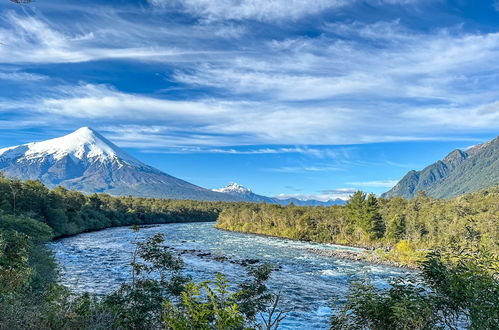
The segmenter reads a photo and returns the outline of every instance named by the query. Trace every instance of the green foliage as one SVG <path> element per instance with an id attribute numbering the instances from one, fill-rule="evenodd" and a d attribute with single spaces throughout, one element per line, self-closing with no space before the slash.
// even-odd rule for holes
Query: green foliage
<path id="1" fill-rule="evenodd" d="M 383 290 L 376 288 L 373 284 L 363 281 L 357 282 L 353 282 L 350 287 L 350 292 L 346 297 L 346 301 L 337 314 L 333 316 L 331 329 L 339 330 L 354 329 L 394 330 L 403 329 L 438 329 L 438 319 L 435 315 L 435 310 L 436 306 L 430 294 L 427 294 L 423 288 L 416 282 L 412 279 L 399 279 L 390 283 L 390 288 Z"/>
<path id="2" fill-rule="evenodd" d="M 398 241 L 404 238 L 406 234 L 406 229 L 405 216 L 403 215 L 394 215 L 388 222 L 386 232 L 386 237 L 388 241 Z"/>
<path id="3" fill-rule="evenodd" d="M 394 280 L 389 288 L 381 289 L 365 282 L 353 282 L 344 305 L 338 309 L 332 319 L 332 329 L 458 329 L 464 326 L 469 329 L 499 329 L 499 281 L 498 277 L 499 261 L 498 257 L 479 247 L 467 246 L 463 248 L 453 248 L 429 253 L 427 257 L 421 264 L 421 274 Z"/>
<path id="4" fill-rule="evenodd" d="M 56 265 L 49 250 L 43 244 L 52 238 L 52 229 L 39 221 L 22 216 L 6 215 L 0 215 L 0 311 L 0 329 L 95 329 L 97 324 L 102 325 L 101 318 L 97 316 L 94 306 L 90 308 L 89 304 L 96 304 L 95 299 L 88 296 L 76 296 L 70 293 L 65 289 L 55 284 L 56 273 L 55 269 Z"/>
<path id="5" fill-rule="evenodd" d="M 470 329 L 499 329 L 499 257 L 487 251 L 480 249 L 467 248 L 461 249 L 453 249 L 449 251 L 437 251 L 430 253 L 426 261 L 422 265 L 422 270 L 425 282 L 438 296 L 438 304 L 448 307 L 442 314 L 446 317 L 444 321 L 447 325 L 456 327 L 458 315 L 463 315 Z"/>
<path id="6" fill-rule="evenodd" d="M 272 266 L 269 264 L 264 264 L 258 267 L 250 267 L 248 270 L 248 279 L 239 285 L 239 291 L 237 297 L 237 301 L 239 305 L 239 308 L 246 317 L 253 322 L 256 322 L 257 318 L 258 312 L 264 310 L 269 303 L 271 303 L 274 297 L 268 291 L 268 289 L 265 283 L 270 277 L 272 270 Z"/>
<path id="7" fill-rule="evenodd" d="M 7 233 L 7 235 L 1 232 L 0 239 L 0 296 L 17 290 L 21 287 L 25 286 L 29 281 L 32 271 L 28 264 L 29 256 L 29 237 L 19 232 Z"/>
<path id="8" fill-rule="evenodd" d="M 499 250 L 499 228 L 496 223 L 499 219 L 499 186 L 448 200 L 433 199 L 420 192 L 416 198 L 409 200 L 397 197 L 389 199 L 377 198 L 359 191 L 353 194 L 346 206 L 312 207 L 283 206 L 263 204 L 227 204 L 218 217 L 217 228 L 319 242 L 342 244 L 379 249 L 381 258 L 408 265 L 414 265 L 430 250 L 453 243 L 465 241 L 468 226 L 472 223 L 474 229 L 480 234 L 479 243 L 496 255 Z"/>
<path id="9" fill-rule="evenodd" d="M 53 237 L 53 233 L 51 228 L 45 224 L 27 217 L 22 216 L 4 215 L 0 215 L 0 231 L 4 232 L 7 235 L 14 232 L 21 233 L 27 236 L 32 244 L 39 244 L 50 241 Z"/>
<path id="10" fill-rule="evenodd" d="M 385 225 L 382 217 L 379 210 L 378 202 L 374 194 L 369 194 L 369 195 L 365 203 L 365 212 L 364 217 L 360 219 L 360 226 L 363 230 L 366 235 L 372 240 L 382 238 L 384 234 L 385 230 Z"/>
<path id="11" fill-rule="evenodd" d="M 280 295 L 269 294 L 264 282 L 269 278 L 271 270 L 270 265 L 264 265 L 260 267 L 250 268 L 247 274 L 252 278 L 233 289 L 224 275 L 218 273 L 214 281 L 207 281 L 197 284 L 190 282 L 183 293 L 180 303 L 175 304 L 169 300 L 164 302 L 165 311 L 163 317 L 166 328 L 175 330 L 186 329 L 265 329 L 269 330 L 277 329 L 287 313 L 278 310 Z"/>
<path id="12" fill-rule="evenodd" d="M 361 191 L 357 191 L 351 196 L 346 205 L 348 217 L 351 223 L 353 224 L 357 222 L 365 216 L 365 210 L 366 194 Z"/>
<path id="13" fill-rule="evenodd" d="M 32 255 L 37 249 L 44 249 L 39 245 L 49 240 L 52 236 L 52 232 L 50 228 L 44 224 L 28 218 L 5 215 L 0 215 L 0 295 L 15 292 L 30 283 L 36 275 L 36 270 L 31 267 Z"/>
<path id="14" fill-rule="evenodd" d="M 87 294 L 77 295 L 55 284 L 55 262 L 44 244 L 54 236 L 67 235 L 111 226 L 190 221 L 212 221 L 218 218 L 218 228 L 244 231 L 313 241 L 377 247 L 391 247 L 389 252 L 380 252 L 382 256 L 412 265 L 433 249 L 421 265 L 421 275 L 393 281 L 388 288 L 378 288 L 367 282 L 354 282 L 344 306 L 339 308 L 333 320 L 333 329 L 421 329 L 454 328 L 463 324 L 472 329 L 498 329 L 498 244 L 499 188 L 493 188 L 449 200 L 439 200 L 420 194 L 411 201 L 400 198 L 383 199 L 357 192 L 347 206 L 305 207 L 242 203 L 179 201 L 99 195 L 95 194 L 88 196 L 61 188 L 50 190 L 37 181 L 22 181 L 6 179 L 0 175 L 0 314 L 0 327 L 15 329 L 150 329 L 157 328 L 186 329 L 276 329 L 286 314 L 277 310 L 280 296 L 269 293 L 265 284 L 273 268 L 268 265 L 250 269 L 248 278 L 236 286 L 231 286 L 221 274 L 213 280 L 197 284 L 182 275 L 183 262 L 163 245 L 164 238 L 159 234 L 137 244 L 131 264 L 132 279 L 115 292 L 101 299 Z"/>
<path id="15" fill-rule="evenodd" d="M 117 327 L 130 329 L 159 328 L 161 324 L 162 307 L 163 301 L 180 295 L 184 290 L 188 279 L 181 275 L 183 264 L 182 260 L 175 256 L 163 245 L 164 239 L 163 234 L 157 234 L 142 242 L 134 241 L 136 248 L 133 254 L 131 263 L 132 269 L 131 279 L 129 283 L 124 283 L 120 289 L 105 297 L 104 304 L 115 317 L 115 323 Z"/>
<path id="16" fill-rule="evenodd" d="M 225 277 L 221 274 L 217 274 L 215 281 L 208 281 L 197 284 L 193 282 L 188 283 L 186 289 L 182 294 L 181 303 L 176 306 L 170 301 L 165 301 L 163 318 L 166 328 L 175 330 L 194 329 L 204 330 L 213 329 L 245 329 L 245 316 L 239 309 L 237 302 L 237 293 L 233 293 L 229 292 L 230 285 Z"/>
<path id="17" fill-rule="evenodd" d="M 87 195 L 60 187 L 50 190 L 38 181 L 31 180 L 23 181 L 5 178 L 0 175 L 0 214 L 20 215 L 38 220 L 48 225 L 53 229 L 55 237 L 70 235 L 92 230 L 97 230 L 114 226 L 195 221 L 215 221 L 221 209 L 231 203 L 217 202 L 184 201 L 161 199 L 125 197 L 114 197 L 104 194 Z"/>
<path id="18" fill-rule="evenodd" d="M 113 323 L 115 327 L 129 329 L 155 329 L 164 326 L 168 329 L 244 329 L 258 326 L 257 315 L 266 310 L 267 306 L 273 301 L 273 296 L 267 292 L 266 282 L 270 276 L 272 269 L 270 264 L 248 269 L 249 279 L 232 289 L 228 281 L 222 274 L 218 274 L 214 281 L 207 281 L 197 284 L 182 275 L 183 265 L 182 260 L 175 256 L 163 245 L 164 239 L 163 234 L 157 234 L 143 241 L 135 241 L 136 248 L 131 260 L 132 272 L 130 282 L 122 285 L 120 289 L 106 296 L 102 301 L 103 309 L 113 316 Z M 270 320 L 275 323 L 276 318 L 271 315 Z M 278 321 L 282 320 L 283 315 L 278 315 Z M 267 329 L 276 329 L 275 326 Z"/>

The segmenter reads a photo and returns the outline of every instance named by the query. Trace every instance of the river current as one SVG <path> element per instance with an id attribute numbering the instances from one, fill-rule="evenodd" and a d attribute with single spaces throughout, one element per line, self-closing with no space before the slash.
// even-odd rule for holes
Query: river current
<path id="1" fill-rule="evenodd" d="M 87 291 L 98 294 L 106 293 L 119 287 L 122 282 L 126 281 L 130 273 L 130 261 L 134 237 L 138 235 L 140 239 L 162 232 L 165 236 L 167 245 L 178 251 L 184 251 L 182 257 L 185 262 L 186 274 L 190 275 L 195 281 L 213 279 L 215 273 L 220 272 L 224 274 L 234 283 L 244 277 L 246 268 L 240 264 L 248 260 L 273 263 L 281 269 L 274 272 L 268 286 L 275 292 L 280 291 L 283 297 L 281 308 L 289 311 L 286 318 L 281 324 L 281 329 L 327 329 L 331 310 L 332 298 L 342 296 L 347 292 L 349 281 L 358 278 L 367 278 L 380 287 L 386 284 L 389 278 L 407 273 L 403 269 L 346 260 L 341 260 L 316 254 L 311 249 L 330 249 L 358 250 L 354 248 L 325 244 L 311 243 L 249 234 L 221 231 L 214 228 L 214 223 L 199 222 L 197 223 L 167 224 L 143 228 L 136 234 L 126 227 L 114 228 L 82 234 L 58 240 L 50 245 L 61 267 L 61 282 L 77 292 Z"/>

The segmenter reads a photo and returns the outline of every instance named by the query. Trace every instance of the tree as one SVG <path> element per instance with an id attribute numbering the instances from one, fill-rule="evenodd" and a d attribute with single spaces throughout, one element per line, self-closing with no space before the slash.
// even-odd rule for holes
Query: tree
<path id="1" fill-rule="evenodd" d="M 213 329 L 221 330 L 240 329 L 257 329 L 274 330 L 278 329 L 280 322 L 286 317 L 286 312 L 277 310 L 281 296 L 268 293 L 265 283 L 269 276 L 271 271 L 270 265 L 262 265 L 262 266 L 249 269 L 248 274 L 251 279 L 236 287 L 232 287 L 224 275 L 218 273 L 213 281 L 206 281 L 199 284 L 191 282 L 187 285 L 179 303 L 169 300 L 165 300 L 163 318 L 166 328 L 175 330 L 194 329 L 206 330 Z"/>
<path id="2" fill-rule="evenodd" d="M 370 239 L 378 239 L 382 237 L 385 231 L 385 225 L 382 217 L 379 211 L 379 207 L 377 199 L 374 194 L 369 194 L 369 195 L 365 203 L 365 213 L 363 218 L 361 218 L 361 225 L 363 229 Z"/>
<path id="3" fill-rule="evenodd" d="M 357 191 L 351 196 L 346 205 L 348 211 L 348 215 L 351 222 L 353 223 L 357 223 L 360 219 L 364 217 L 365 211 L 365 207 L 366 195 L 365 193 L 361 191 Z"/>
<path id="4" fill-rule="evenodd" d="M 439 321 L 437 315 L 435 301 L 431 294 L 427 294 L 424 289 L 413 279 L 398 279 L 391 282 L 389 289 L 382 290 L 367 281 L 355 281 L 351 283 L 350 290 L 343 305 L 337 309 L 331 320 L 331 330 L 337 330 L 363 329 L 382 330 L 416 329 L 421 330 L 438 329 Z"/>
<path id="5" fill-rule="evenodd" d="M 270 321 L 268 329 L 275 329 L 285 316 L 276 309 L 279 299 L 268 293 L 265 283 L 268 279 L 272 270 L 270 264 L 248 269 L 249 279 L 233 288 L 223 274 L 217 274 L 214 280 L 197 283 L 182 275 L 183 261 L 172 253 L 164 244 L 164 236 L 160 233 L 142 241 L 136 240 L 131 262 L 132 270 L 130 281 L 124 284 L 116 291 L 105 297 L 103 301 L 105 311 L 114 316 L 116 328 L 137 329 L 162 328 L 162 324 L 168 329 L 245 329 L 249 326 L 255 328 L 260 326 L 256 316 L 265 311 L 270 304 L 274 303 L 269 316 L 265 321 Z M 135 225 L 134 230 L 140 230 Z"/>
<path id="6" fill-rule="evenodd" d="M 116 315 L 116 326 L 120 328 L 133 329 L 160 328 L 163 309 L 163 302 L 173 296 L 179 296 L 185 289 L 185 283 L 189 280 L 180 273 L 183 267 L 183 263 L 181 259 L 171 253 L 163 244 L 165 237 L 161 234 L 157 234 L 143 241 L 134 241 L 136 247 L 133 254 L 131 263 L 132 269 L 130 282 L 122 284 L 121 288 L 104 298 L 104 302 L 112 314 Z M 132 228 L 137 231 L 138 227 Z"/>
<path id="7" fill-rule="evenodd" d="M 396 242 L 403 238 L 404 238 L 406 231 L 406 223 L 405 216 L 400 214 L 396 214 L 398 215 L 393 216 L 391 220 L 389 222 L 386 231 L 386 235 L 385 235 L 388 240 L 394 241 Z"/>
<path id="8" fill-rule="evenodd" d="M 245 319 L 244 315 L 239 309 L 237 302 L 237 293 L 231 293 L 229 290 L 230 286 L 226 278 L 221 274 L 217 274 L 214 281 L 206 281 L 199 284 L 192 282 L 188 283 L 185 290 L 182 294 L 181 301 L 177 306 L 169 300 L 165 300 L 164 305 L 163 321 L 167 329 L 177 330 L 192 329 L 206 330 L 211 329 L 227 330 L 234 329 L 245 329 Z"/>
<path id="9" fill-rule="evenodd" d="M 421 266 L 421 275 L 415 275 L 393 280 L 389 288 L 378 288 L 367 282 L 353 282 L 344 305 L 337 308 L 332 318 L 332 329 L 456 329 L 465 327 L 469 329 L 499 329 L 499 280 L 497 276 L 499 257 L 477 246 L 456 247 L 430 252 Z"/>
<path id="10" fill-rule="evenodd" d="M 347 205 L 347 210 L 349 219 L 352 226 L 362 230 L 363 234 L 370 240 L 381 238 L 383 235 L 385 230 L 385 226 L 381 215 L 379 211 L 379 207 L 377 199 L 374 194 L 369 194 L 366 200 L 366 193 L 358 191 L 352 195 Z"/>
<path id="11" fill-rule="evenodd" d="M 350 198 L 346 205 L 347 210 L 347 214 L 349 222 L 348 234 L 353 233 L 357 233 L 357 240 L 360 240 L 362 234 L 359 227 L 359 222 L 360 224 L 365 216 L 365 204 L 366 194 L 361 191 L 356 191 Z"/>

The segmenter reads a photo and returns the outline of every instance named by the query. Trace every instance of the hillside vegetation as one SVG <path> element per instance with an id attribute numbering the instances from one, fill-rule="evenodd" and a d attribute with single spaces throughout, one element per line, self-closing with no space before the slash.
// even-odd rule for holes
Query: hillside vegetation
<path id="1" fill-rule="evenodd" d="M 429 198 L 421 194 L 413 200 L 397 198 L 387 200 L 357 192 L 347 206 L 303 207 L 245 203 L 201 202 L 161 200 L 103 195 L 86 195 L 61 188 L 50 190 L 37 181 L 22 181 L 0 178 L 0 329 L 218 329 L 277 329 L 285 316 L 286 306 L 279 306 L 280 294 L 269 293 L 265 284 L 271 274 L 270 265 L 248 269 L 248 276 L 238 285 L 231 285 L 221 273 L 210 281 L 195 283 L 185 274 L 183 261 L 164 245 L 164 236 L 158 235 L 136 242 L 136 248 L 130 263 L 132 277 L 117 290 L 101 298 L 88 294 L 76 294 L 57 284 L 56 263 L 45 244 L 54 237 L 122 225 L 193 221 L 217 221 L 220 228 L 309 240 L 375 247 L 384 247 L 382 256 L 411 264 L 420 259 L 421 274 L 393 280 L 391 287 L 379 288 L 367 282 L 353 282 L 347 296 L 334 307 L 331 329 L 452 329 L 465 327 L 472 329 L 491 329 L 499 327 L 499 315 L 496 307 L 499 303 L 497 224 L 499 212 L 499 188 L 485 190 L 446 201 Z"/>
<path id="2" fill-rule="evenodd" d="M 498 252 L 499 223 L 499 186 L 447 200 L 431 198 L 422 193 L 410 200 L 398 197 L 389 199 L 379 198 L 359 192 L 355 193 L 346 206 L 310 207 L 284 206 L 261 204 L 234 204 L 226 206 L 218 218 L 217 227 L 221 229 L 269 235 L 294 239 L 318 242 L 350 245 L 371 248 L 379 248 L 378 255 L 382 258 L 391 259 L 406 265 L 414 264 L 431 249 L 461 242 L 472 232 L 479 237 L 479 243 L 491 251 Z"/>
<path id="3" fill-rule="evenodd" d="M 45 187 L 41 182 L 33 180 L 22 181 L 14 179 L 8 179 L 0 176 L 0 212 L 6 214 L 23 215 L 41 221 L 52 228 L 55 237 L 69 235 L 116 226 L 128 225 L 196 221 L 215 221 L 224 204 L 223 202 L 212 202 L 190 201 L 129 197 L 115 197 L 105 194 L 96 194 L 88 195 L 61 187 L 51 190 Z"/>
<path id="4" fill-rule="evenodd" d="M 472 192 L 499 184 L 499 137 L 482 144 L 477 145 L 464 151 L 457 149 L 448 154 L 445 158 L 434 163 L 419 171 L 410 171 L 389 191 L 382 195 L 384 197 L 399 197 L 412 198 L 416 196 L 419 191 L 425 191 L 428 196 L 439 198 L 449 198 Z"/>

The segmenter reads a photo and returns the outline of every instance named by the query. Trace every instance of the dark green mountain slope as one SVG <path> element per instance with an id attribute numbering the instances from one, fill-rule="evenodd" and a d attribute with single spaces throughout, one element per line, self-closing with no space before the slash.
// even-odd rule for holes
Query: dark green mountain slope
<path id="1" fill-rule="evenodd" d="M 493 140 L 473 147 L 465 151 L 459 150 L 454 150 L 443 159 L 436 162 L 420 171 L 410 171 L 389 191 L 381 195 L 386 198 L 398 196 L 408 198 L 414 197 L 418 191 L 424 191 L 430 196 L 440 198 L 447 198 L 475 191 L 484 188 L 499 184 L 499 136 Z"/>

